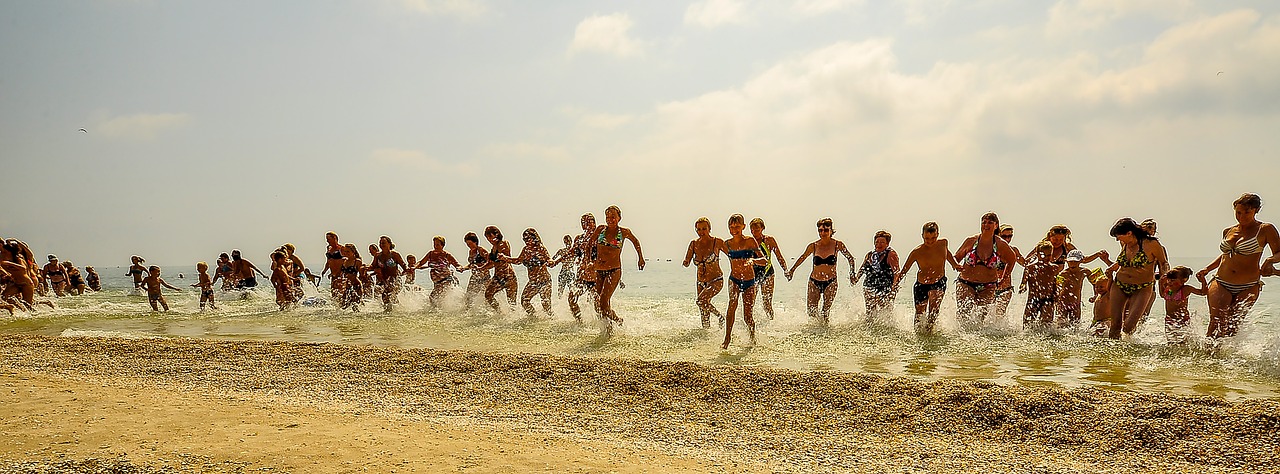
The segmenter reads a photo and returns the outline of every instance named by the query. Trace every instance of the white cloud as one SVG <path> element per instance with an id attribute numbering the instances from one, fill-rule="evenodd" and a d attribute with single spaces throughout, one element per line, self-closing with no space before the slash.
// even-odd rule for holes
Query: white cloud
<path id="1" fill-rule="evenodd" d="M 476 175 L 476 167 L 467 163 L 447 163 L 431 157 L 422 151 L 391 148 L 380 148 L 371 152 L 369 160 L 376 164 L 389 165 L 436 173 L 447 173 L 465 175 Z"/>
<path id="2" fill-rule="evenodd" d="M 1190 0 L 1061 0 L 1049 10 L 1049 18 L 1046 28 L 1046 34 L 1053 36 L 1089 31 L 1100 29 L 1114 21 L 1127 16 L 1136 15 L 1144 15 L 1173 20 L 1185 18 L 1192 8 Z"/>
<path id="3" fill-rule="evenodd" d="M 950 0 L 901 0 L 904 11 L 904 22 L 908 25 L 913 25 L 918 26 L 931 24 L 944 13 L 946 9 L 950 4 Z"/>
<path id="4" fill-rule="evenodd" d="M 105 113 L 101 113 L 102 117 L 96 121 L 89 131 L 91 133 L 111 138 L 134 140 L 150 140 L 155 138 L 163 132 L 179 128 L 187 124 L 191 118 L 188 114 L 168 113 L 122 115 L 108 117 Z"/>
<path id="5" fill-rule="evenodd" d="M 803 15 L 819 15 L 844 10 L 863 3 L 863 0 L 796 0 L 791 9 Z"/>
<path id="6" fill-rule="evenodd" d="M 435 16 L 436 15 L 466 17 L 477 17 L 486 14 L 489 8 L 487 4 L 479 0 L 398 0 L 402 7 L 416 13 Z"/>
<path id="7" fill-rule="evenodd" d="M 615 55 L 621 57 L 637 56 L 643 53 L 643 47 L 641 42 L 628 36 L 630 30 L 633 24 L 629 16 L 623 13 L 602 16 L 598 15 L 587 18 L 580 22 L 576 27 L 574 37 L 569 47 L 569 53 L 590 52 Z"/>
<path id="8" fill-rule="evenodd" d="M 722 25 L 743 23 L 747 20 L 743 2 L 736 0 L 704 0 L 690 5 L 686 9 L 684 17 L 684 23 L 705 28 L 714 28 Z"/>

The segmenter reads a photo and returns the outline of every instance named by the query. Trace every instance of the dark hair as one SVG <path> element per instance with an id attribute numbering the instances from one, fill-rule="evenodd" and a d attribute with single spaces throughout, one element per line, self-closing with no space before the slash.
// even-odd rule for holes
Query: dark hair
<path id="1" fill-rule="evenodd" d="M 735 223 L 741 224 L 745 224 L 745 219 L 743 215 L 735 213 L 736 214 L 731 215 L 728 220 L 728 224 L 731 225 Z"/>
<path id="2" fill-rule="evenodd" d="M 1133 218 L 1125 217 L 1118 220 L 1113 226 L 1110 231 L 1110 236 L 1115 237 L 1127 233 L 1131 233 L 1140 241 L 1151 238 L 1149 235 Z"/>
<path id="3" fill-rule="evenodd" d="M 892 237 L 890 233 L 884 230 L 880 230 L 875 233 L 873 240 L 877 239 L 882 237 L 886 239 L 886 243 L 890 243 Z"/>
<path id="4" fill-rule="evenodd" d="M 395 244 L 394 243 L 389 236 L 383 235 L 379 237 L 379 247 L 382 240 L 384 239 L 388 242 L 389 246 L 389 250 L 393 250 L 395 248 Z"/>
<path id="5" fill-rule="evenodd" d="M 833 221 L 830 217 L 825 217 L 818 220 L 816 224 L 816 227 L 820 228 L 825 226 L 831 229 L 831 235 L 834 236 L 835 231 L 833 225 Z"/>
<path id="6" fill-rule="evenodd" d="M 1053 226 L 1048 230 L 1044 239 L 1047 242 L 1052 235 L 1065 235 L 1065 242 L 1070 243 L 1071 241 L 1071 231 L 1067 226 L 1059 224 Z"/>
<path id="7" fill-rule="evenodd" d="M 1233 206 L 1238 205 L 1242 205 L 1249 209 L 1260 210 L 1262 206 L 1262 201 L 1259 195 L 1252 193 L 1245 193 L 1233 202 Z"/>
<path id="8" fill-rule="evenodd" d="M 532 238 L 535 243 L 541 245 L 542 242 L 540 237 L 537 232 L 534 228 L 527 228 L 522 234 L 522 239 L 527 239 Z"/>
<path id="9" fill-rule="evenodd" d="M 935 221 L 931 221 L 923 224 L 922 231 L 925 233 L 938 233 L 938 225 Z"/>
<path id="10" fill-rule="evenodd" d="M 490 225 L 486 227 L 484 231 L 484 235 L 489 236 L 494 236 L 499 241 L 503 241 L 503 236 L 500 230 L 495 226 Z"/>
<path id="11" fill-rule="evenodd" d="M 990 221 L 994 223 L 998 226 L 1000 222 L 998 217 L 996 213 L 992 211 L 993 212 L 988 212 L 982 215 L 981 219 L 985 221 Z"/>
<path id="12" fill-rule="evenodd" d="M 615 205 L 612 205 L 607 208 L 606 209 L 606 214 L 610 211 L 614 211 L 618 216 L 620 220 L 622 217 L 622 212 L 619 207 Z"/>
<path id="13" fill-rule="evenodd" d="M 279 250 L 272 252 L 271 257 L 272 261 L 277 260 L 284 258 L 287 258 L 286 252 Z"/>
<path id="14" fill-rule="evenodd" d="M 473 232 L 468 232 L 464 237 L 464 241 L 467 241 L 478 244 L 479 240 L 477 234 Z"/>
<path id="15" fill-rule="evenodd" d="M 1166 277 L 1170 279 L 1180 279 L 1189 278 L 1192 274 L 1192 270 L 1185 266 L 1177 266 L 1167 272 Z"/>

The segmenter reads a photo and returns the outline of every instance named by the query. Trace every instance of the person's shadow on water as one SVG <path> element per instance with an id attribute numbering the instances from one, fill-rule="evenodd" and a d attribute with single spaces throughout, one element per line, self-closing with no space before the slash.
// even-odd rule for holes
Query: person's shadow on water
<path id="1" fill-rule="evenodd" d="M 735 352 L 730 349 L 726 349 L 720 350 L 715 360 L 718 363 L 735 365 L 739 365 L 753 350 L 755 346 L 746 346 Z"/>

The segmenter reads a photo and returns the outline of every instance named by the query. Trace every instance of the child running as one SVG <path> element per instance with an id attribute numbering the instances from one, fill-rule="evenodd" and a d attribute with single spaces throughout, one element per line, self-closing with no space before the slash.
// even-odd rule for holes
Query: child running
<path id="1" fill-rule="evenodd" d="M 1065 260 L 1067 266 L 1059 274 L 1057 280 L 1058 291 L 1056 299 L 1058 319 L 1058 323 L 1061 327 L 1076 326 L 1081 320 L 1082 295 L 1083 283 L 1092 271 L 1081 265 L 1085 257 L 1081 251 L 1073 249 L 1067 253 Z"/>
<path id="2" fill-rule="evenodd" d="M 1055 296 L 1057 292 L 1056 277 L 1061 268 L 1052 261 L 1053 244 L 1046 240 L 1038 243 L 1034 250 L 1027 257 L 1026 271 L 1024 277 L 1024 285 L 1020 285 L 1020 292 L 1028 292 L 1024 313 L 1023 326 L 1027 328 L 1037 323 L 1047 328 L 1053 321 L 1054 315 Z"/>
<path id="3" fill-rule="evenodd" d="M 557 279 L 558 287 L 556 294 L 557 299 L 562 296 L 566 288 L 573 284 L 575 268 L 574 261 L 574 248 L 573 239 L 571 235 L 566 234 L 563 238 L 564 247 L 556 252 L 548 266 L 553 267 L 560 264 L 560 268 Z"/>
<path id="4" fill-rule="evenodd" d="M 154 265 L 149 267 L 149 274 L 141 280 L 140 287 L 146 290 L 150 305 L 154 311 L 159 311 L 158 305 L 163 307 L 163 311 L 167 312 L 170 310 L 168 305 L 162 294 L 162 288 L 168 288 L 177 291 L 182 291 L 181 289 L 168 284 L 160 277 L 161 273 L 160 267 Z"/>
<path id="5" fill-rule="evenodd" d="M 914 327 L 918 334 L 929 334 L 933 332 L 947 286 L 946 268 L 947 264 L 958 271 L 960 266 L 949 249 L 947 239 L 939 239 L 939 228 L 937 222 L 926 222 L 922 228 L 922 243 L 910 252 L 906 262 L 896 276 L 896 280 L 900 282 L 913 265 L 918 265 L 917 280 L 913 285 L 913 301 L 915 306 Z"/>
<path id="6" fill-rule="evenodd" d="M 1095 337 L 1105 337 L 1110 329 L 1111 315 L 1110 298 L 1111 282 L 1102 269 L 1095 269 L 1090 274 L 1088 278 L 1093 288 L 1093 295 L 1088 301 L 1093 304 L 1093 320 L 1090 327 Z"/>
<path id="7" fill-rule="evenodd" d="M 728 307 L 726 314 L 725 337 L 720 349 L 727 349 L 730 344 L 736 309 L 740 299 L 743 307 L 743 317 L 748 327 L 750 344 L 754 346 L 756 342 L 755 324 L 753 318 L 753 308 L 757 281 L 753 265 L 763 264 L 763 258 L 759 243 L 752 237 L 744 236 L 745 220 L 741 214 L 734 214 L 727 220 L 731 238 L 723 241 L 721 249 L 728 257 L 730 264 L 730 282 Z"/>
<path id="8" fill-rule="evenodd" d="M 1159 279 L 1159 289 L 1160 295 L 1165 301 L 1165 325 L 1167 342 L 1171 345 L 1181 345 L 1186 343 L 1188 339 L 1188 328 L 1190 321 L 1190 313 L 1188 307 L 1188 296 L 1192 294 L 1206 297 L 1208 291 L 1206 282 L 1201 281 L 1201 287 L 1194 287 L 1186 284 L 1192 274 L 1192 270 L 1185 266 L 1176 266 Z"/>
<path id="9" fill-rule="evenodd" d="M 296 294 L 294 290 L 295 279 L 292 275 L 292 266 L 285 251 L 281 250 L 277 250 L 270 255 L 272 262 L 272 272 L 270 279 L 275 290 L 276 301 L 280 311 L 285 311 L 291 307 L 295 301 Z"/>
<path id="10" fill-rule="evenodd" d="M 200 310 L 204 311 L 206 304 L 212 309 L 217 309 L 214 298 L 213 286 L 213 282 L 208 273 L 208 264 L 202 261 L 197 263 L 196 268 L 199 275 L 197 283 L 190 285 L 201 289 L 200 300 Z"/>
<path id="11" fill-rule="evenodd" d="M 780 267 L 786 270 L 787 264 L 775 237 L 764 234 L 765 224 L 764 219 L 756 217 L 749 223 L 752 236 L 759 244 L 764 261 L 764 265 L 755 265 L 756 280 L 761 284 L 759 294 L 762 301 L 766 319 L 772 320 L 774 315 L 773 298 L 775 287 L 775 271 L 772 261 L 773 256 L 776 255 Z"/>

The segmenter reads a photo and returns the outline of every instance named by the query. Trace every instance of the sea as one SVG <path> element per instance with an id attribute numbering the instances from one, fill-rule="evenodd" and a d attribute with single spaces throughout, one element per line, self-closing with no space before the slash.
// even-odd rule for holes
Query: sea
<path id="1" fill-rule="evenodd" d="M 633 266 L 624 269 L 624 286 L 614 297 L 615 310 L 626 322 L 608 332 L 589 310 L 584 323 L 573 320 L 563 295 L 555 295 L 550 315 L 540 311 L 530 319 L 518 305 L 496 312 L 481 302 L 467 309 L 460 287 L 433 309 L 427 299 L 430 288 L 405 290 L 391 312 L 383 312 L 379 302 L 371 301 L 358 312 L 323 304 L 279 311 L 269 285 L 247 293 L 220 293 L 217 310 L 200 311 L 193 266 L 164 266 L 164 279 L 185 292 L 165 291 L 171 312 L 152 312 L 145 296 L 133 295 L 125 267 L 98 267 L 105 288 L 99 292 L 54 299 L 57 309 L 0 316 L 0 332 L 66 337 L 191 338 L 218 340 L 283 341 L 514 353 L 541 353 L 576 357 L 687 361 L 713 366 L 747 366 L 809 371 L 857 372 L 923 380 L 983 381 L 1005 385 L 1077 387 L 1237 399 L 1272 399 L 1280 397 L 1280 289 L 1264 287 L 1261 298 L 1236 336 L 1216 348 L 1206 344 L 1207 304 L 1203 297 L 1191 295 L 1192 341 L 1176 347 L 1165 343 L 1163 299 L 1157 301 L 1149 317 L 1130 341 L 1096 338 L 1086 329 L 1023 329 L 1021 318 L 1026 296 L 1015 294 L 1007 315 L 992 317 L 979 326 L 957 324 L 953 284 L 947 291 L 936 334 L 920 336 L 913 329 L 910 285 L 905 284 L 891 313 L 867 317 L 860 285 L 852 288 L 843 280 L 827 326 L 818 325 L 807 316 L 805 300 L 807 265 L 798 269 L 794 282 L 777 275 L 774 318 L 768 320 L 757 303 L 758 341 L 751 345 L 740 313 L 730 348 L 722 351 L 723 328 L 703 329 L 694 299 L 696 271 L 677 260 L 651 259 L 642 272 Z M 305 284 L 307 296 L 322 301 L 329 293 L 326 281 L 320 288 Z M 1209 262 L 1208 258 L 1174 258 L 1176 262 L 1198 269 Z M 714 300 L 723 313 L 727 304 L 727 288 Z M 426 273 L 420 271 L 418 283 L 430 285 Z M 1091 304 L 1085 303 L 1084 320 L 1090 320 Z M 525 280 L 521 267 L 517 267 L 522 287 Z M 1085 299 L 1092 293 L 1086 284 Z"/>

